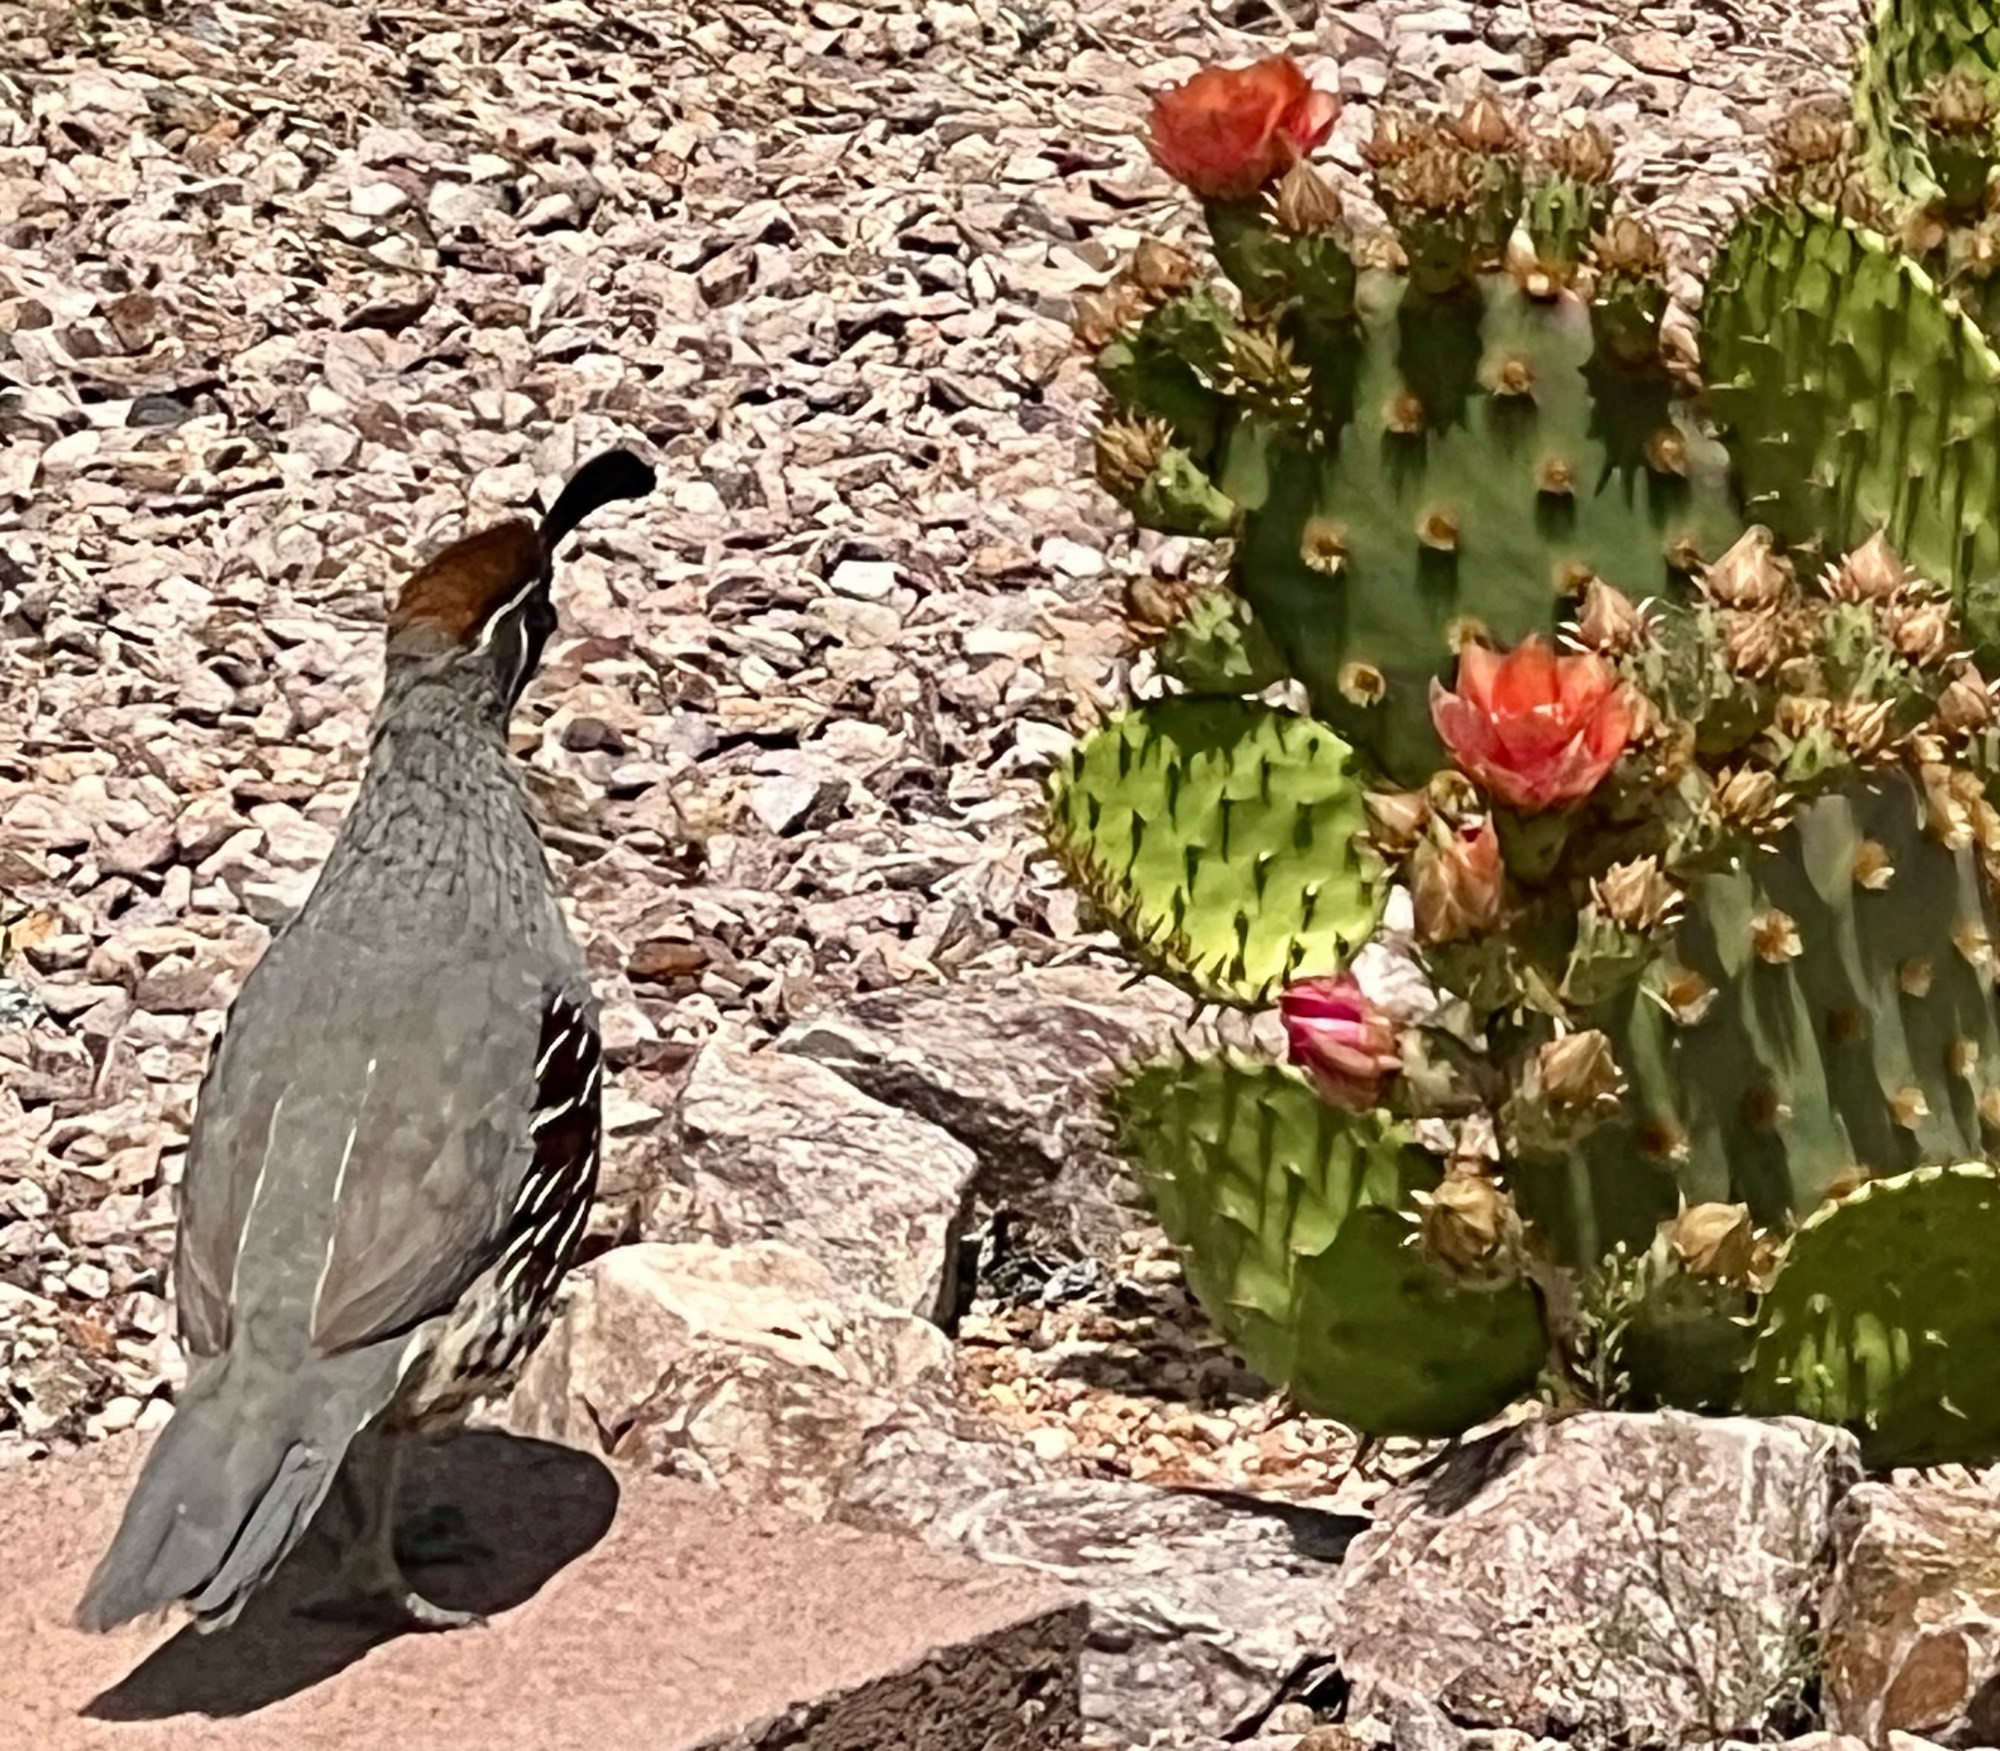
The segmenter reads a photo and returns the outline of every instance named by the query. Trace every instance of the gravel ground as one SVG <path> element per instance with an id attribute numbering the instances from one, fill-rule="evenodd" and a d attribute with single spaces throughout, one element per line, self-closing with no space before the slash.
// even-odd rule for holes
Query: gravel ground
<path id="1" fill-rule="evenodd" d="M 0 4 L 0 691 L 0 1465 L 163 1415 L 176 1368 L 161 1291 L 184 1126 L 208 1042 L 242 973 L 305 890 L 351 795 L 377 677 L 385 590 L 458 530 L 546 498 L 574 461 L 617 440 L 649 446 L 665 463 L 655 500 L 598 518 L 558 585 L 565 622 L 517 728 L 607 1004 L 611 1176 L 654 1148 L 678 1073 L 720 1017 L 768 1030 L 855 992 L 1103 954 L 1037 846 L 1039 778 L 1132 666 L 1111 602 L 1131 574 L 1200 562 L 1183 543 L 1132 540 L 1081 465 L 1092 390 L 1068 337 L 1068 304 L 1147 229 L 1178 236 L 1190 217 L 1136 142 L 1147 93 L 1204 61 L 1290 46 L 1350 100 L 1330 156 L 1351 169 L 1382 93 L 1458 99 L 1485 83 L 1542 113 L 1604 122 L 1634 197 L 1657 210 L 1685 271 L 1762 173 L 1761 133 L 1788 102 L 1838 79 L 1860 0 L 1620 4 L 1008 3 L 537 4 Z M 1061 1339 L 994 1314 L 982 1331 L 1027 1350 L 972 1369 L 992 1407 L 1029 1429 L 1110 1416 L 1127 1444 L 1199 1437 L 1100 1396 L 1039 1392 L 1031 1353 Z M 1254 1404 L 1211 1450 L 1264 1452 Z"/>

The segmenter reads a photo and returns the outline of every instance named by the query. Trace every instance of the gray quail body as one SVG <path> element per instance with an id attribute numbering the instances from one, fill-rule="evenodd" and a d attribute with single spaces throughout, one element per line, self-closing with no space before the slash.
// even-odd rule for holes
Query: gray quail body
<path id="1" fill-rule="evenodd" d="M 173 1276 L 189 1380 L 79 1606 L 78 1623 L 95 1631 L 179 1601 L 204 1628 L 231 1622 L 339 1487 L 348 1540 L 336 1598 L 439 1628 L 463 1619 L 422 1599 L 400 1573 L 391 1534 L 398 1454 L 411 1434 L 447 1422 L 499 1382 L 537 1337 L 583 1230 L 596 1180 L 600 1107 L 598 1034 L 583 958 L 567 926 L 506 740 L 508 719 L 552 629 L 551 568 L 555 545 L 594 508 L 651 490 L 652 471 L 628 452 L 610 452 L 579 469 L 540 526 L 516 520 L 462 539 L 408 580 L 390 617 L 385 685 L 358 799 L 305 906 L 275 937 L 233 1004 L 199 1094 L 182 1186 Z"/>

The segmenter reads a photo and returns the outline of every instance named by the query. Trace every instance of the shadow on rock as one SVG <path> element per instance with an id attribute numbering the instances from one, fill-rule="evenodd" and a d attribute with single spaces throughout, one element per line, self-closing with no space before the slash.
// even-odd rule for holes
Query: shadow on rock
<path id="1" fill-rule="evenodd" d="M 413 1455 L 399 1507 L 403 1515 L 446 1506 L 462 1515 L 472 1536 L 494 1554 L 474 1565 L 411 1569 L 412 1579 L 439 1605 L 494 1615 L 522 1604 L 601 1539 L 612 1525 L 620 1492 L 614 1476 L 600 1460 L 570 1448 L 490 1431 L 462 1433 Z M 309 1535 L 230 1629 L 205 1635 L 190 1625 L 84 1707 L 83 1715 L 101 1720 L 153 1720 L 189 1713 L 224 1717 L 246 1715 L 327 1680 L 377 1646 L 411 1630 L 301 1618 L 293 1609 L 323 1585 L 334 1555 L 326 1540 Z"/>

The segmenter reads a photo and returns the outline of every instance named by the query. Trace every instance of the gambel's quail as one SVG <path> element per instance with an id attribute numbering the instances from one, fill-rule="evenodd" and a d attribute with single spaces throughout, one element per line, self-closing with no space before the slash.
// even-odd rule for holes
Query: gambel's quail
<path id="1" fill-rule="evenodd" d="M 595 508 L 651 490 L 653 472 L 630 452 L 610 451 L 581 467 L 539 526 L 514 520 L 462 539 L 408 580 L 389 618 L 385 685 L 359 795 L 313 891 L 242 985 L 202 1084 L 185 1164 L 174 1270 L 189 1378 L 79 1607 L 79 1625 L 96 1631 L 181 1601 L 204 1628 L 229 1624 L 303 1534 L 338 1479 L 345 1561 L 325 1605 L 437 1628 L 469 1620 L 422 1599 L 401 1574 L 392 1533 L 398 1452 L 414 1432 L 442 1425 L 496 1385 L 542 1332 L 556 1286 L 582 1235 L 596 1179 L 601 1107 L 599 1042 L 584 961 L 566 923 L 506 740 L 509 717 L 552 629 L 551 572 L 555 546 Z"/>

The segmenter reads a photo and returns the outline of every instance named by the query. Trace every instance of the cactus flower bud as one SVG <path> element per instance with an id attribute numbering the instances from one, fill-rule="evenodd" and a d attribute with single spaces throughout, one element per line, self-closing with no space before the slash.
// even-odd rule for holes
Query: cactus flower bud
<path id="1" fill-rule="evenodd" d="M 1196 276 L 1196 265 L 1192 257 L 1185 252 L 1159 239 L 1146 237 L 1136 246 L 1127 268 L 1130 280 L 1146 293 L 1159 297 L 1171 296 L 1191 284 Z"/>
<path id="2" fill-rule="evenodd" d="M 1879 530 L 1828 573 L 1825 584 L 1828 594 L 1838 601 L 1859 602 L 1888 602 L 1908 584 L 1910 574 L 1889 544 L 1884 533 Z"/>
<path id="3" fill-rule="evenodd" d="M 1347 1110 L 1364 1110 L 1378 1103 L 1382 1083 L 1400 1069 L 1401 1059 L 1396 1031 L 1392 1023 L 1367 998 L 1351 974 L 1301 980 L 1285 989 L 1279 1001 L 1290 1061 L 1305 1072 L 1329 1103 Z"/>
<path id="4" fill-rule="evenodd" d="M 1124 331 L 1141 321 L 1147 313 L 1147 300 L 1129 280 L 1114 280 L 1109 286 L 1083 290 L 1076 295 L 1073 305 L 1073 331 L 1079 344 L 1094 352 L 1102 348 Z"/>
<path id="5" fill-rule="evenodd" d="M 1402 857 L 1415 848 L 1432 816 L 1430 800 L 1425 791 L 1363 792 L 1363 804 L 1370 826 L 1369 838 L 1377 850 L 1389 857 Z"/>
<path id="6" fill-rule="evenodd" d="M 1279 230 L 1292 235 L 1316 235 L 1337 231 L 1341 225 L 1342 213 L 1340 202 L 1334 188 L 1302 157 L 1287 170 L 1278 185 L 1273 201 L 1273 215 Z"/>
<path id="7" fill-rule="evenodd" d="M 1595 244 L 1599 267 L 1607 274 L 1653 279 L 1665 273 L 1665 255 L 1657 233 L 1643 221 L 1628 215 L 1617 217 Z"/>
<path id="8" fill-rule="evenodd" d="M 1941 77 L 1926 94 L 1921 104 L 1926 120 L 1932 128 L 1946 135 L 1973 136 L 1983 134 L 1992 128 L 1998 112 L 1995 96 L 1984 80 L 1962 69 L 1955 69 Z"/>
<path id="9" fill-rule="evenodd" d="M 1597 184 L 1609 181 L 1613 167 L 1613 151 L 1607 136 L 1595 123 L 1588 123 L 1581 127 L 1567 129 L 1546 150 L 1546 156 L 1552 169 L 1579 182 Z"/>
<path id="10" fill-rule="evenodd" d="M 1578 802 L 1595 790 L 1629 744 L 1635 723 L 1629 697 L 1616 672 L 1596 654 L 1559 655 L 1537 635 L 1505 654 L 1474 646 L 1461 650 L 1455 691 L 1433 680 L 1430 709 L 1437 732 L 1460 769 L 1497 799 L 1526 814 Z"/>
<path id="11" fill-rule="evenodd" d="M 1623 1083 L 1609 1037 L 1598 1029 L 1576 1030 L 1545 1042 L 1537 1051 L 1536 1069 L 1540 1084 L 1552 1108 L 1579 1110 L 1602 1109 L 1615 1106 Z"/>
<path id="12" fill-rule="evenodd" d="M 1704 1203 L 1687 1207 L 1672 1221 L 1663 1225 L 1671 1251 L 1687 1273 L 1697 1278 L 1742 1284 L 1750 1277 L 1756 1250 L 1754 1228 L 1747 1204 Z"/>
<path id="13" fill-rule="evenodd" d="M 1433 1191 L 1413 1195 L 1419 1208 L 1418 1233 L 1420 1246 L 1428 1256 L 1454 1269 L 1472 1272 L 1492 1264 L 1513 1249 L 1520 1235 L 1520 1220 L 1504 1190 L 1483 1173 L 1453 1171 Z"/>
<path id="14" fill-rule="evenodd" d="M 1277 55 L 1245 68 L 1208 68 L 1154 97 L 1150 121 L 1150 151 L 1157 164 L 1170 176 L 1204 199 L 1245 200 L 1326 141 L 1342 107 L 1337 95 L 1315 88 L 1295 60 Z"/>
<path id="15" fill-rule="evenodd" d="M 1505 872 L 1497 833 L 1490 819 L 1452 829 L 1440 822 L 1417 847 L 1410 866 L 1410 889 L 1415 928 L 1420 939 L 1429 945 L 1445 944 L 1492 930 L 1500 922 L 1505 894 Z"/>
<path id="16" fill-rule="evenodd" d="M 1753 832 L 1765 827 L 1789 800 L 1781 796 L 1776 776 L 1767 769 L 1746 766 L 1734 769 L 1723 775 L 1715 790 L 1715 808 L 1727 825 L 1742 831 Z"/>
<path id="17" fill-rule="evenodd" d="M 1919 666 L 1941 662 L 1950 656 L 1956 643 L 1956 621 L 1950 604 L 1941 599 L 1894 603 L 1880 611 L 1883 632 L 1900 655 Z"/>
<path id="18" fill-rule="evenodd" d="M 1791 616 L 1778 609 L 1753 612 L 1726 610 L 1719 616 L 1723 662 L 1735 675 L 1754 679 L 1769 678 L 1792 654 L 1796 627 Z"/>
<path id="19" fill-rule="evenodd" d="M 1791 171 L 1835 161 L 1845 149 L 1847 126 L 1844 112 L 1822 102 L 1795 107 L 1780 123 L 1774 136 L 1774 150 L 1780 170 Z"/>
<path id="20" fill-rule="evenodd" d="M 1140 420 L 1116 419 L 1106 422 L 1097 433 L 1094 443 L 1095 472 L 1100 485 L 1117 497 L 1134 491 L 1149 477 L 1173 439 L 1172 428 L 1164 421 L 1149 418 Z"/>
<path id="21" fill-rule="evenodd" d="M 1648 935 L 1672 923 L 1681 905 L 1682 892 L 1668 879 L 1656 858 L 1650 856 L 1613 866 L 1590 883 L 1593 901 L 1605 916 L 1624 929 Z"/>
<path id="22" fill-rule="evenodd" d="M 1893 708 L 1891 702 L 1854 698 L 1837 702 L 1830 713 L 1828 721 L 1833 734 L 1856 760 L 1866 761 L 1886 752 Z"/>
<path id="23" fill-rule="evenodd" d="M 1937 705 L 1937 722 L 1947 733 L 1959 735 L 1969 735 L 1988 728 L 1995 720 L 1995 703 L 1991 688 L 1974 665 L 1966 663 L 1939 694 Z"/>
<path id="24" fill-rule="evenodd" d="M 1576 638 L 1585 648 L 1611 658 L 1626 654 L 1644 645 L 1651 633 L 1646 613 L 1619 590 L 1593 575 L 1585 586 L 1582 605 L 1576 623 Z"/>
<path id="25" fill-rule="evenodd" d="M 1498 152 L 1507 149 L 1514 142 L 1515 130 L 1504 109 L 1489 95 L 1482 93 L 1471 101 L 1451 125 L 1451 131 L 1464 146 L 1479 152 Z"/>
<path id="26" fill-rule="evenodd" d="M 1790 567 L 1776 551 L 1770 530 L 1760 525 L 1748 529 L 1704 573 L 1701 584 L 1707 597 L 1724 607 L 1755 611 L 1770 607 L 1780 601 L 1790 580 Z"/>

